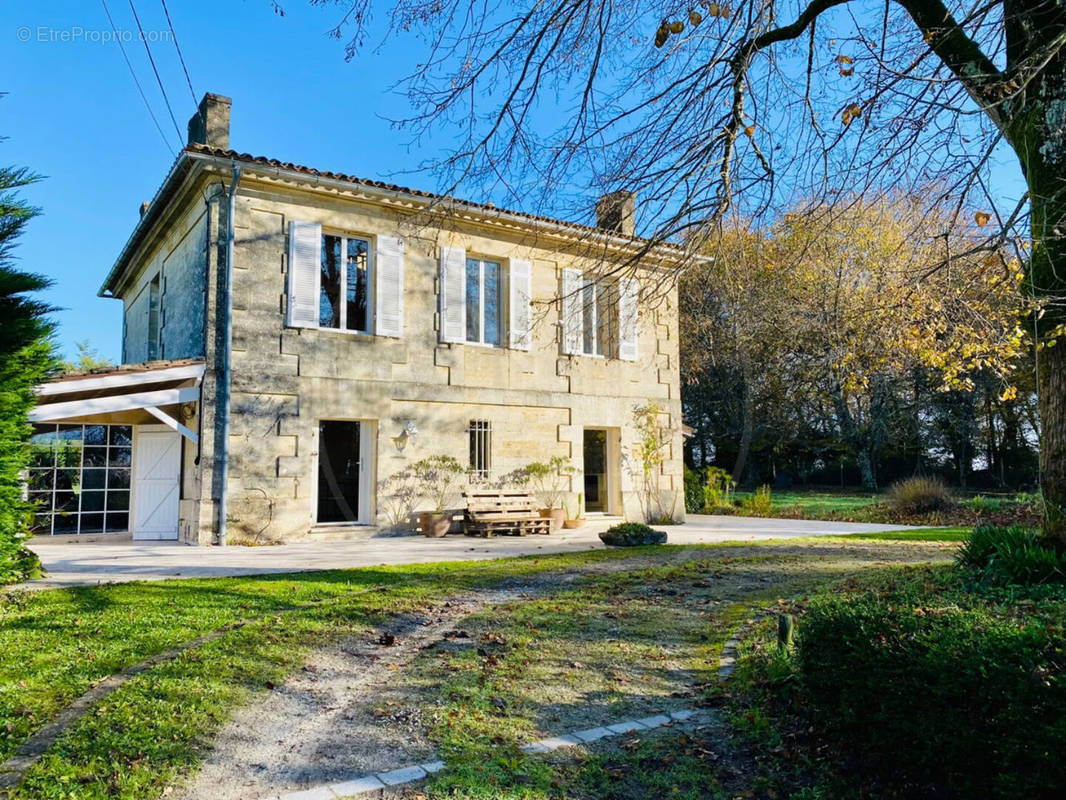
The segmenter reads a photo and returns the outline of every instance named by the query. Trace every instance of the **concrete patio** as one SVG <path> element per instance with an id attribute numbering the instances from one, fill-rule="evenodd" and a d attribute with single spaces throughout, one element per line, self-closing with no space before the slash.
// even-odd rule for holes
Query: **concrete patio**
<path id="1" fill-rule="evenodd" d="M 460 536 L 432 539 L 416 536 L 371 536 L 343 541 L 305 542 L 269 547 L 192 547 L 172 542 L 131 541 L 62 543 L 33 539 L 28 546 L 41 557 L 48 577 L 20 585 L 26 588 L 45 588 L 142 580 L 249 575 L 449 561 L 489 560 L 514 556 L 585 551 L 604 547 L 596 535 L 607 523 L 590 523 L 581 529 L 560 531 L 549 536 L 497 537 L 489 540 Z M 690 515 L 685 525 L 666 526 L 671 544 L 701 544 L 907 530 L 909 526 L 721 516 Z"/>

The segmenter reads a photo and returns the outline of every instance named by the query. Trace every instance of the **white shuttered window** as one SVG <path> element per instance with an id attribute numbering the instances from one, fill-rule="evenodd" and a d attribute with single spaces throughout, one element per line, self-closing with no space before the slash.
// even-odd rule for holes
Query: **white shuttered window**
<path id="1" fill-rule="evenodd" d="M 618 355 L 621 360 L 638 361 L 638 314 L 639 282 L 633 278 L 621 278 L 618 282 L 619 286 L 618 299 L 619 338 Z"/>
<path id="2" fill-rule="evenodd" d="M 320 223 L 291 221 L 288 260 L 288 325 L 295 327 L 304 327 L 401 337 L 403 330 L 404 263 L 404 242 L 399 237 L 379 236 L 375 247 L 370 238 L 338 233 L 323 233 Z"/>
<path id="3" fill-rule="evenodd" d="M 288 269 L 288 325 L 298 327 L 318 327 L 319 313 L 319 283 L 320 267 L 321 227 L 318 223 L 291 221 L 290 226 Z"/>
<path id="4" fill-rule="evenodd" d="M 587 279 L 579 270 L 564 268 L 562 272 L 562 349 L 565 354 L 598 356 L 633 361 L 638 359 L 638 281 L 632 278 L 617 278 Z"/>
<path id="5" fill-rule="evenodd" d="M 562 349 L 565 354 L 581 354 L 582 348 L 583 321 L 582 316 L 583 294 L 582 290 L 583 284 L 582 273 L 577 269 L 563 268 L 561 278 L 561 290 L 562 294 L 561 305 Z"/>
<path id="6" fill-rule="evenodd" d="M 440 288 L 439 292 L 440 314 L 440 341 L 445 342 L 464 342 L 466 338 L 466 253 L 464 248 L 446 246 L 441 248 L 440 265 Z"/>
<path id="7" fill-rule="evenodd" d="M 376 319 L 376 333 L 381 336 L 402 337 L 404 320 L 403 309 L 404 285 L 404 241 L 398 237 L 379 236 L 377 240 Z"/>
<path id="8" fill-rule="evenodd" d="M 529 350 L 531 346 L 531 283 L 532 263 L 526 260 L 512 259 L 509 265 L 508 285 L 509 327 L 509 344 L 512 349 Z"/>

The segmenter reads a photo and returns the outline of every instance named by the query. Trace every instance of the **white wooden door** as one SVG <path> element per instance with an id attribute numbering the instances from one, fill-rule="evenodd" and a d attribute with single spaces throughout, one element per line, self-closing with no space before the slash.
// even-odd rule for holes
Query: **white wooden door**
<path id="1" fill-rule="evenodd" d="M 179 433 L 168 431 L 138 431 L 133 456 L 133 539 L 148 540 L 177 539 L 179 523 L 179 495 L 181 440 Z"/>

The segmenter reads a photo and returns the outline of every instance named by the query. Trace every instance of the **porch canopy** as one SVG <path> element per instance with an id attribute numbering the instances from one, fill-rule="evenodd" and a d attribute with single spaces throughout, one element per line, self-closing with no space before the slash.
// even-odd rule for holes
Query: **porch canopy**
<path id="1" fill-rule="evenodd" d="M 182 405 L 199 403 L 200 384 L 205 371 L 205 362 L 196 360 L 180 360 L 128 365 L 82 373 L 65 374 L 37 387 L 38 404 L 30 413 L 30 422 L 37 423 L 75 421 L 83 423 L 118 424 L 133 425 L 160 422 L 179 433 L 194 444 L 198 444 L 198 435 L 180 421 L 190 419 L 196 411 L 195 405 L 182 414 Z"/>

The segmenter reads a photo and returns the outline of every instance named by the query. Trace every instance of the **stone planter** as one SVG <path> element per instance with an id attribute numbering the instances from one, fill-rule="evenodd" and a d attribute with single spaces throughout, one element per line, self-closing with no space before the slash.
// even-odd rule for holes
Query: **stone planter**
<path id="1" fill-rule="evenodd" d="M 421 513 L 418 518 L 419 530 L 428 538 L 440 538 L 446 535 L 451 525 L 451 520 L 450 515 L 440 512 Z"/>
<path id="2" fill-rule="evenodd" d="M 539 512 L 542 517 L 551 519 L 550 529 L 553 533 L 563 527 L 565 521 L 566 513 L 564 509 L 560 508 L 542 508 Z"/>
<path id="3" fill-rule="evenodd" d="M 586 519 L 580 518 L 582 519 L 565 519 L 563 522 L 563 527 L 566 529 L 575 529 L 583 527 L 586 523 Z"/>

